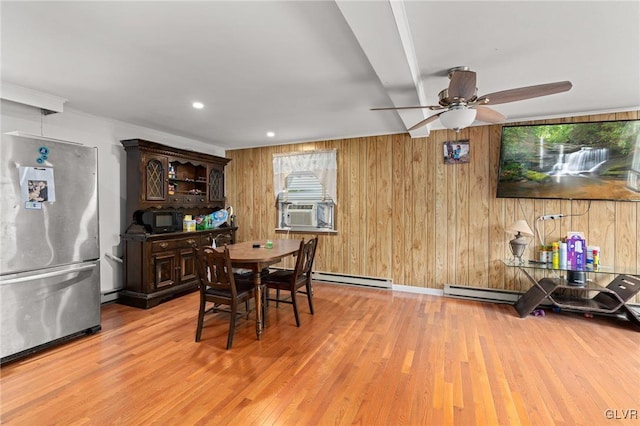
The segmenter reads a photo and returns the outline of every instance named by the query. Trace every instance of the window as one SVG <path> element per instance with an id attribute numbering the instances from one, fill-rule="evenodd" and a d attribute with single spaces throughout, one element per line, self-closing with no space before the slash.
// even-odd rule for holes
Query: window
<path id="1" fill-rule="evenodd" d="M 274 176 L 274 190 L 278 207 L 277 229 L 295 230 L 311 232 L 329 232 L 335 230 L 334 221 L 334 207 L 336 203 L 336 149 L 327 151 L 317 151 L 288 154 L 274 154 L 273 158 Z"/>

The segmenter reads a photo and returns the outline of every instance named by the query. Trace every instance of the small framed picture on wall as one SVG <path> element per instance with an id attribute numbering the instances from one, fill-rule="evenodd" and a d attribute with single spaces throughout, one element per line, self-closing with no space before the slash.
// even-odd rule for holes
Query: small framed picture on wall
<path id="1" fill-rule="evenodd" d="M 469 141 L 467 138 L 466 140 L 448 141 L 444 142 L 443 145 L 444 163 L 447 164 L 468 163 L 470 160 L 470 146 Z"/>

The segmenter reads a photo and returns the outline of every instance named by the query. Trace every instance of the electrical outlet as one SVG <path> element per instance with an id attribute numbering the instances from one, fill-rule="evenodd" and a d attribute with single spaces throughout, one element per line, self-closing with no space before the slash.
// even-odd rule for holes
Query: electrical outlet
<path id="1" fill-rule="evenodd" d="M 560 214 L 552 214 L 548 215 L 544 215 L 539 217 L 539 219 L 544 221 L 549 220 L 555 220 L 563 217 L 566 215 Z"/>

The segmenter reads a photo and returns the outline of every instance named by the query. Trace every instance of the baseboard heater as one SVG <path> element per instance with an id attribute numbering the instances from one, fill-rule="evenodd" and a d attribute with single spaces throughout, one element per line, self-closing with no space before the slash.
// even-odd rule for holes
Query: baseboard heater
<path id="1" fill-rule="evenodd" d="M 323 272 L 313 272 L 312 276 L 313 280 L 335 283 L 373 287 L 391 289 L 392 287 L 392 280 L 389 278 L 385 278 L 362 276 L 351 275 Z"/>
<path id="2" fill-rule="evenodd" d="M 497 303 L 515 303 L 522 294 L 523 293 L 517 291 L 496 289 L 445 284 L 443 294 L 446 297 L 461 298 L 482 301 Z"/>

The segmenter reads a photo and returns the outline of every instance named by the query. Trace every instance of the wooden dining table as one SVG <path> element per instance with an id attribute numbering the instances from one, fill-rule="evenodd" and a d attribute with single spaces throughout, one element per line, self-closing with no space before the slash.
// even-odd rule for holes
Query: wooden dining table
<path id="1" fill-rule="evenodd" d="M 263 329 L 263 315 L 265 315 L 263 304 L 263 293 L 264 289 L 261 280 L 261 274 L 263 269 L 280 262 L 284 258 L 296 254 L 300 247 L 301 239 L 274 239 L 272 248 L 266 248 L 266 240 L 248 241 L 227 245 L 232 265 L 235 268 L 250 269 L 253 274 L 253 281 L 255 288 L 256 328 L 257 339 L 261 340 Z"/>

